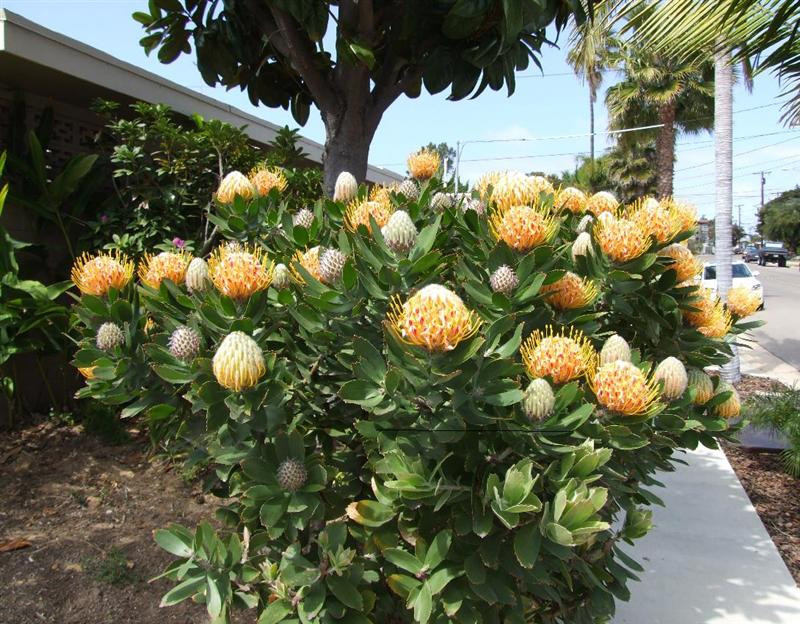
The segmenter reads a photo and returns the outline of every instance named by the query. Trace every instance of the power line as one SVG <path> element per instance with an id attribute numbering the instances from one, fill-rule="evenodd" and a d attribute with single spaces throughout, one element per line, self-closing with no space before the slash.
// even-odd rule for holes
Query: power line
<path id="1" fill-rule="evenodd" d="M 758 173 L 765 168 L 763 166 L 769 163 L 779 162 L 791 159 L 789 163 L 783 163 L 786 164 L 792 164 L 800 161 L 797 154 L 785 157 L 766 161 L 759 163 L 743 165 L 733 168 L 733 171 L 741 171 L 747 169 L 754 169 L 756 170 L 750 173 Z M 694 179 L 700 177 L 708 178 L 708 174 L 695 176 L 688 177 L 683 180 Z M 702 186 L 706 186 L 706 182 L 689 186 L 688 189 L 695 188 Z"/>
<path id="2" fill-rule="evenodd" d="M 800 137 L 800 135 L 790 137 L 782 141 L 779 141 L 765 145 L 741 152 L 735 153 L 732 155 L 735 157 L 744 155 L 772 147 L 778 145 L 796 140 Z M 675 169 L 675 173 L 709 165 L 713 165 L 715 161 L 711 160 L 703 163 L 696 164 L 679 169 Z M 699 174 L 696 176 L 691 177 L 702 177 L 709 174 Z"/>

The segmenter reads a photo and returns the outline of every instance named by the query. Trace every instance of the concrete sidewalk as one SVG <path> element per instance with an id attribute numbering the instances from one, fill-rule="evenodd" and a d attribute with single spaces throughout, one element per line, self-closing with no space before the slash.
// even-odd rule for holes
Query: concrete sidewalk
<path id="1" fill-rule="evenodd" d="M 739 348 L 740 366 L 742 373 L 773 378 L 789 386 L 800 386 L 800 372 L 791 365 L 765 349 L 757 343 L 750 343 L 751 348 Z"/>
<path id="2" fill-rule="evenodd" d="M 800 624 L 800 592 L 739 482 L 724 454 L 719 450 L 699 449 L 685 455 L 688 465 L 682 465 L 673 473 L 662 474 L 660 479 L 667 487 L 655 491 L 665 502 L 666 508 L 654 507 L 654 527 L 650 534 L 626 551 L 645 567 L 641 583 L 630 582 L 631 602 L 618 604 L 615 624 Z"/>

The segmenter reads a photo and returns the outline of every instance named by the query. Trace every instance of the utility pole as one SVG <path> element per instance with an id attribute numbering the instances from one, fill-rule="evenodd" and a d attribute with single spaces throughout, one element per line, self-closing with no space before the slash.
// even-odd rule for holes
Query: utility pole
<path id="1" fill-rule="evenodd" d="M 762 211 L 764 207 L 764 201 L 765 177 L 765 173 L 763 170 L 760 175 L 761 176 L 760 181 L 760 190 L 761 198 L 760 205 Z"/>

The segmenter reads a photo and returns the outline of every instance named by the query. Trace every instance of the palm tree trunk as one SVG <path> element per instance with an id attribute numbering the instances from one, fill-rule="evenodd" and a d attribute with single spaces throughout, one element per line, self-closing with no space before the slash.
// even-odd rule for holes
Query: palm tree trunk
<path id="1" fill-rule="evenodd" d="M 715 233 L 717 294 L 725 302 L 732 283 L 732 132 L 733 128 L 732 115 L 733 85 L 730 51 L 720 51 L 715 56 L 715 105 L 714 128 L 715 156 L 715 177 L 716 181 L 715 196 Z M 734 357 L 722 368 L 722 377 L 734 383 L 740 378 L 739 359 L 734 346 Z"/>
<path id="2" fill-rule="evenodd" d="M 662 125 L 656 139 L 657 193 L 660 199 L 672 196 L 673 192 L 674 161 L 675 155 L 675 123 L 677 106 L 675 102 L 671 102 L 662 106 L 659 110 L 659 121 Z"/>
<path id="3" fill-rule="evenodd" d="M 590 122 L 590 159 L 593 165 L 595 158 L 595 124 L 594 105 L 596 98 L 596 92 L 594 86 L 590 83 L 590 98 L 589 102 Z"/>

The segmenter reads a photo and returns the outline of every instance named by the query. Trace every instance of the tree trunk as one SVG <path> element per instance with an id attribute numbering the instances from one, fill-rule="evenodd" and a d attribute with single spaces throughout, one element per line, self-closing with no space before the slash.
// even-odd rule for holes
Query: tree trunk
<path id="1" fill-rule="evenodd" d="M 715 160 L 715 234 L 717 294 L 725 302 L 732 283 L 732 146 L 733 124 L 732 119 L 733 81 L 729 50 L 715 54 L 715 103 L 714 126 Z M 734 356 L 722 369 L 722 376 L 730 382 L 735 382 L 740 378 L 739 361 L 736 347 L 732 345 Z"/>
<path id="2" fill-rule="evenodd" d="M 590 121 L 590 158 L 593 167 L 595 157 L 595 126 L 594 103 L 596 98 L 596 94 L 594 86 L 590 84 L 590 99 L 589 103 Z"/>
<path id="3" fill-rule="evenodd" d="M 675 149 L 675 127 L 676 105 L 673 101 L 662 106 L 659 111 L 659 123 L 664 124 L 659 130 L 656 142 L 657 193 L 660 199 L 672 196 L 673 192 L 674 159 Z"/>
<path id="4" fill-rule="evenodd" d="M 346 109 L 339 114 L 323 114 L 326 131 L 326 138 L 323 155 L 324 187 L 325 193 L 332 197 L 336 179 L 341 172 L 349 171 L 360 184 L 366 180 L 370 144 L 374 135 L 374 129 L 371 130 L 368 124 L 364 123 L 363 117 L 356 115 Z"/>

